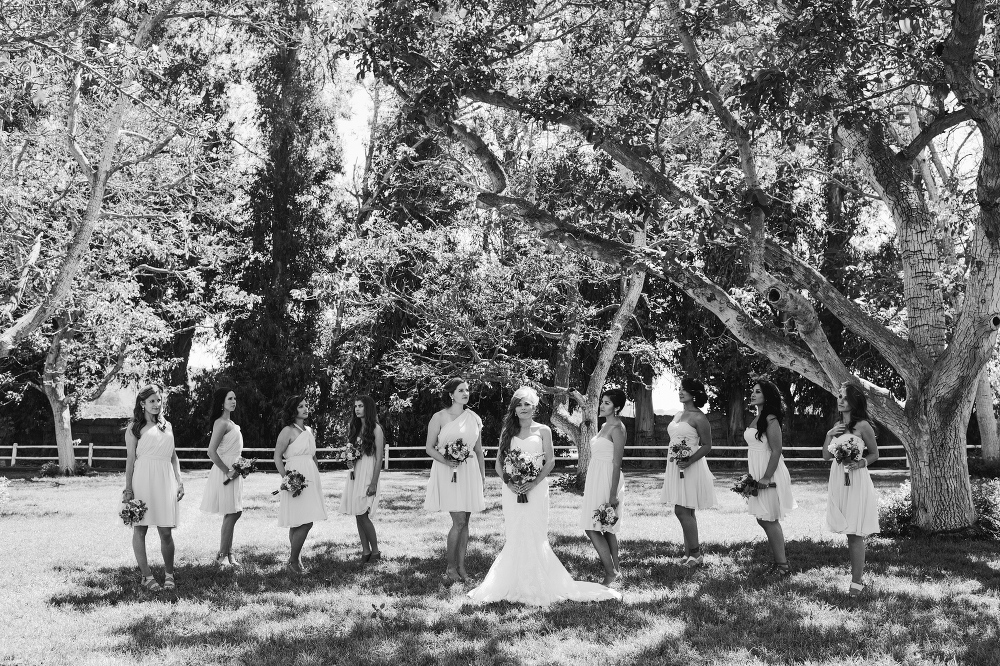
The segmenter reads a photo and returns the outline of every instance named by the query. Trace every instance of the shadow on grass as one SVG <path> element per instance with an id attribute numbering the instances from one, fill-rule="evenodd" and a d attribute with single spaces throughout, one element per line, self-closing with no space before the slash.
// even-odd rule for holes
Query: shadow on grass
<path id="1" fill-rule="evenodd" d="M 803 540 L 787 544 L 794 575 L 783 580 L 764 575 L 771 558 L 764 540 L 712 547 L 706 567 L 692 571 L 679 564 L 680 547 L 663 541 L 638 539 L 622 543 L 625 603 L 579 604 L 567 602 L 540 609 L 507 602 L 476 606 L 464 600 L 466 588 L 442 586 L 443 548 L 432 557 L 392 556 L 375 565 L 363 565 L 332 542 L 318 545 L 309 576 L 297 576 L 281 571 L 281 558 L 271 553 L 246 553 L 242 572 L 208 565 L 178 567 L 178 593 L 156 598 L 213 609 L 210 620 L 184 621 L 183 614 L 152 606 L 143 614 L 130 609 L 127 620 L 115 629 L 127 637 L 127 651 L 142 655 L 164 649 L 206 662 L 288 663 L 290 659 L 341 664 L 517 664 L 544 660 L 539 645 L 558 650 L 550 659 L 556 663 L 707 663 L 882 662 L 919 663 L 951 660 L 971 664 L 995 664 L 1000 648 L 997 625 L 1000 572 L 989 563 L 996 558 L 992 544 L 870 540 L 868 576 L 875 586 L 861 599 L 847 596 L 847 547 Z M 138 589 L 135 567 L 71 573 L 76 588 L 51 597 L 50 604 L 84 611 L 154 598 Z M 553 549 L 575 577 L 592 579 L 601 573 L 595 552 L 583 538 L 552 536 Z M 499 537 L 475 539 L 466 564 L 481 580 L 503 543 Z M 585 646 L 591 660 L 557 656 L 562 645 Z M 225 659 L 204 646 L 226 646 Z"/>

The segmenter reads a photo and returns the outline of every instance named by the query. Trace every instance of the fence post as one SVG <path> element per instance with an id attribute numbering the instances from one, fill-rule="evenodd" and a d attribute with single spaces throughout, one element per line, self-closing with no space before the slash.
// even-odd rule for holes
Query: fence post
<path id="1" fill-rule="evenodd" d="M 11 467 L 14 467 L 16 465 L 17 447 L 18 446 L 15 441 L 12 445 L 11 463 Z"/>
<path id="2" fill-rule="evenodd" d="M 88 467 L 93 467 L 93 451 L 94 447 L 92 441 L 88 443 Z"/>
<path id="3" fill-rule="evenodd" d="M 383 448 L 383 469 L 388 471 L 389 465 L 389 447 L 384 445 Z"/>

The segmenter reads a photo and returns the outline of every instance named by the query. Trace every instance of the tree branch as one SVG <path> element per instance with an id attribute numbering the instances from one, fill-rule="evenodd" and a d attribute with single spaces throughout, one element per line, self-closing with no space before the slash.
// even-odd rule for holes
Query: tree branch
<path id="1" fill-rule="evenodd" d="M 125 161 L 114 166 L 110 169 L 109 176 L 122 169 L 130 167 L 151 159 L 164 150 L 167 146 L 179 133 L 179 129 L 176 125 L 168 135 L 167 135 L 147 152 L 133 159 Z"/>
<path id="2" fill-rule="evenodd" d="M 907 164 L 913 161 L 938 135 L 959 124 L 972 119 L 972 114 L 966 107 L 939 117 L 923 128 L 917 136 L 903 149 L 897 153 L 896 158 Z"/>
<path id="3" fill-rule="evenodd" d="M 119 346 L 117 352 L 117 357 L 114 365 L 105 375 L 101 381 L 92 391 L 82 398 L 83 401 L 90 402 L 98 399 L 105 391 L 110 382 L 119 374 L 124 364 L 126 356 L 127 342 L 122 342 Z"/>

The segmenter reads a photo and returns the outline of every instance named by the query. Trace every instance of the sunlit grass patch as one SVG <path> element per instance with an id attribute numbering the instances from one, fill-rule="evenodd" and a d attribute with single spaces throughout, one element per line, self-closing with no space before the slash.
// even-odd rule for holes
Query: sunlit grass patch
<path id="1" fill-rule="evenodd" d="M 331 520 L 315 524 L 305 549 L 308 576 L 294 576 L 281 569 L 287 554 L 287 531 L 276 527 L 275 476 L 262 474 L 247 478 L 245 514 L 237 526 L 235 552 L 243 568 L 218 570 L 212 563 L 220 520 L 197 511 L 206 472 L 188 473 L 177 545 L 177 594 L 152 595 L 139 588 L 128 530 L 116 522 L 121 476 L 13 484 L 0 542 L 0 610 L 7 623 L 0 635 L 0 662 L 52 664 L 656 664 L 910 664 L 953 663 L 995 665 L 1000 645 L 1000 569 L 993 546 L 979 542 L 870 540 L 870 591 L 859 600 L 846 595 L 849 578 L 845 540 L 824 531 L 825 486 L 819 474 L 795 479 L 800 508 L 784 523 L 794 575 L 782 581 L 767 576 L 770 557 L 763 535 L 738 498 L 720 488 L 721 510 L 698 512 L 707 565 L 694 571 L 680 565 L 680 529 L 674 516 L 657 501 L 660 482 L 656 475 L 629 475 L 629 511 L 622 535 L 624 601 L 598 604 L 561 603 L 542 609 L 504 602 L 479 606 L 467 601 L 467 588 L 442 584 L 444 540 L 449 517 L 421 511 L 425 474 L 395 472 L 384 475 L 384 499 L 376 518 L 384 560 L 370 567 L 360 563 L 355 520 L 333 513 L 345 472 L 323 473 Z M 595 580 L 602 574 L 592 547 L 576 527 L 579 495 L 553 490 L 549 530 L 554 551 L 576 578 Z M 491 511 L 473 517 L 468 568 L 481 579 L 504 542 L 496 480 L 487 484 Z M 146 541 L 155 574 L 162 579 L 157 539 L 151 532 Z"/>

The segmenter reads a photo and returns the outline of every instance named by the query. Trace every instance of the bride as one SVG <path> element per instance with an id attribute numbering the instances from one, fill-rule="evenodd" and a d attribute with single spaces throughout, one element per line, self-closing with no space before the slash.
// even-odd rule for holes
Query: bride
<path id="1" fill-rule="evenodd" d="M 620 593 L 600 584 L 574 581 L 551 549 L 547 536 L 549 501 L 547 476 L 555 466 L 551 430 L 546 426 L 532 421 L 540 398 L 531 387 L 522 387 L 514 393 L 504 420 L 495 470 L 504 480 L 502 491 L 502 505 L 506 540 L 503 549 L 493 564 L 483 583 L 468 593 L 474 601 L 482 603 L 505 600 L 543 606 L 561 600 L 590 601 L 621 599 Z M 503 461 L 513 449 L 545 460 L 536 479 L 518 485 L 504 472 Z M 527 494 L 527 503 L 517 503 L 518 494 Z"/>

